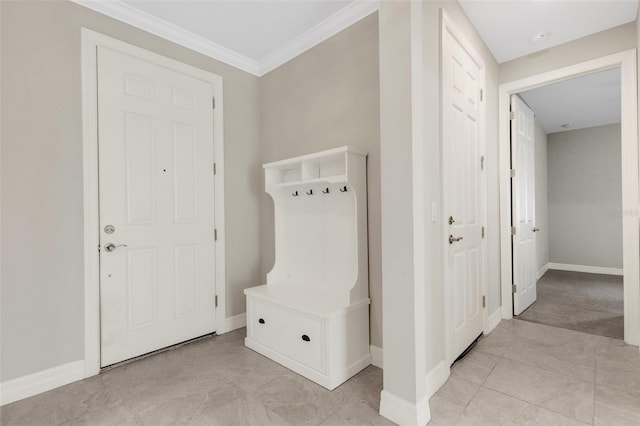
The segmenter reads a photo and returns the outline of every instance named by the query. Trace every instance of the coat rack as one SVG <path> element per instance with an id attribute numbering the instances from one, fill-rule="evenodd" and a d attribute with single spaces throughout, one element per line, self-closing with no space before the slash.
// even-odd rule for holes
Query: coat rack
<path id="1" fill-rule="evenodd" d="M 271 163 L 264 165 L 266 192 L 273 198 L 275 211 L 275 264 L 267 276 L 266 285 L 246 289 L 247 303 L 247 346 L 329 389 L 333 389 L 370 364 L 369 343 L 369 315 L 367 229 L 366 155 L 348 147 L 335 149 Z M 307 197 L 299 197 L 300 191 L 304 191 Z"/>

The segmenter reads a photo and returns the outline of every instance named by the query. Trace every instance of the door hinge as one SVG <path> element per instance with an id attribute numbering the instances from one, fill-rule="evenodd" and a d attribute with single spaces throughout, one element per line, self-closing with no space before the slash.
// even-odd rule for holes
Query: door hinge
<path id="1" fill-rule="evenodd" d="M 213 164 L 213 172 L 215 176 L 217 173 L 217 166 L 215 162 Z"/>
<path id="2" fill-rule="evenodd" d="M 514 120 L 515 118 L 515 113 L 514 111 L 510 111 L 510 120 Z"/>
<path id="3" fill-rule="evenodd" d="M 517 285 L 513 284 L 512 287 L 512 293 L 517 293 Z"/>
<path id="4" fill-rule="evenodd" d="M 218 307 L 218 295 L 215 295 L 215 307 Z"/>
<path id="5" fill-rule="evenodd" d="M 217 241 L 217 229 L 214 229 L 214 241 Z"/>
<path id="6" fill-rule="evenodd" d="M 485 158 L 484 156 L 481 156 L 480 160 L 481 170 L 484 170 L 484 166 Z"/>
<path id="7" fill-rule="evenodd" d="M 481 231 L 481 236 L 483 240 L 485 237 L 485 228 L 486 227 L 482 226 Z"/>
<path id="8" fill-rule="evenodd" d="M 212 99 L 212 108 L 215 109 L 216 107 L 215 97 L 213 98 Z"/>
<path id="9" fill-rule="evenodd" d="M 513 226 L 512 225 L 511 230 L 512 235 L 516 235 L 517 234 L 517 230 L 515 226 Z"/>
<path id="10" fill-rule="evenodd" d="M 516 173 L 515 169 L 510 169 L 510 177 L 513 178 L 515 177 Z"/>
<path id="11" fill-rule="evenodd" d="M 484 294 L 482 297 L 482 307 L 485 308 L 486 306 L 486 297 Z"/>
<path id="12" fill-rule="evenodd" d="M 480 89 L 480 101 L 482 102 L 484 98 L 484 94 L 483 89 Z"/>

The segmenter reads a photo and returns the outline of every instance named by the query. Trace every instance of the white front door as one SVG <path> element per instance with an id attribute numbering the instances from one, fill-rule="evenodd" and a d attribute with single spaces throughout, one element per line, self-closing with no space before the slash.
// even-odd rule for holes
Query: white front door
<path id="1" fill-rule="evenodd" d="M 511 124 L 512 190 L 512 240 L 513 262 L 513 282 L 514 286 L 513 299 L 514 315 L 519 315 L 537 299 L 536 283 L 535 206 L 535 167 L 534 114 L 524 102 L 514 94 L 511 99 L 511 109 L 513 113 Z"/>
<path id="2" fill-rule="evenodd" d="M 444 244 L 445 248 L 445 283 L 447 346 L 447 360 L 451 363 L 484 331 L 483 293 L 485 271 L 484 264 L 483 233 L 483 206 L 484 188 L 482 140 L 483 121 L 481 94 L 483 86 L 483 67 L 473 59 L 453 35 L 446 31 L 443 38 L 442 100 L 443 104 L 442 140 L 443 158 L 443 208 L 445 224 Z"/>
<path id="3" fill-rule="evenodd" d="M 215 331 L 214 175 L 213 170 L 213 89 L 211 84 L 198 79 L 100 46 L 97 53 L 98 80 L 100 259 L 101 366 L 106 366 Z"/>

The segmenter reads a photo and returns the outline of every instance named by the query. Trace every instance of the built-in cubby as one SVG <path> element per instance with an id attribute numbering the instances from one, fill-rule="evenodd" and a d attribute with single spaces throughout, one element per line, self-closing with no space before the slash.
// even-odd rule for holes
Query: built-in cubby
<path id="1" fill-rule="evenodd" d="M 247 297 L 247 346 L 329 389 L 333 389 L 370 364 L 369 341 L 369 309 L 367 235 L 366 154 L 346 147 L 331 150 L 275 162 L 264 165 L 266 192 L 273 198 L 275 229 L 275 264 L 268 274 L 266 284 L 244 290 Z"/>

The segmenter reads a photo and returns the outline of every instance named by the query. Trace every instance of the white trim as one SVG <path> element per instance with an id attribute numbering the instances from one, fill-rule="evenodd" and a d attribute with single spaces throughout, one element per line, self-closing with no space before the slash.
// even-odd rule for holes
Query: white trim
<path id="1" fill-rule="evenodd" d="M 334 14 L 303 33 L 258 62 L 259 76 L 264 75 L 336 34 L 366 17 L 379 10 L 379 0 L 356 0 Z"/>
<path id="2" fill-rule="evenodd" d="M 426 387 L 427 397 L 430 398 L 445 384 L 448 379 L 450 375 L 450 368 L 448 364 L 443 360 L 427 374 L 426 379 Z"/>
<path id="3" fill-rule="evenodd" d="M 85 368 L 84 361 L 80 360 L 13 379 L 0 383 L 0 406 L 4 405 L 45 392 L 50 390 L 76 381 L 81 380 L 85 377 Z"/>
<path id="4" fill-rule="evenodd" d="M 512 283 L 511 224 L 509 107 L 510 103 L 510 95 L 534 88 L 603 70 L 620 67 L 622 84 L 621 90 L 622 100 L 622 186 L 624 215 L 623 220 L 624 307 L 624 320 L 625 342 L 635 345 L 640 344 L 640 227 L 638 209 L 640 204 L 639 187 L 638 140 L 638 113 L 636 48 L 625 51 L 502 84 L 499 88 L 499 175 L 500 197 L 501 267 L 502 317 L 508 319 L 513 317 Z"/>
<path id="5" fill-rule="evenodd" d="M 539 280 L 550 268 L 550 263 L 546 263 L 536 274 L 536 280 Z"/>
<path id="6" fill-rule="evenodd" d="M 623 276 L 623 268 L 617 268 L 603 267 L 593 266 L 577 265 L 569 264 L 551 263 L 547 263 L 548 269 L 555 270 L 576 272 L 580 272 L 596 274 L 601 274 Z"/>
<path id="7" fill-rule="evenodd" d="M 87 29 L 82 27 L 82 76 L 83 155 L 84 254 L 85 356 L 84 365 L 86 377 L 98 374 L 100 370 L 100 309 L 99 286 L 99 254 L 98 163 L 97 118 L 97 84 L 96 80 L 97 68 L 97 47 L 102 46 L 137 57 L 173 70 L 195 77 L 212 84 L 216 103 L 214 111 L 214 158 L 217 165 L 217 171 L 214 184 L 215 222 L 218 237 L 215 249 L 216 291 L 219 302 L 216 312 L 216 328 L 226 327 L 225 250 L 224 173 L 223 84 L 222 77 L 151 52 Z"/>
<path id="8" fill-rule="evenodd" d="M 242 313 L 231 317 L 226 318 L 224 330 L 222 332 L 218 332 L 219 335 L 224 333 L 233 331 L 241 328 L 246 327 L 246 313 Z"/>
<path id="9" fill-rule="evenodd" d="M 269 72 L 378 10 L 379 6 L 379 0 L 357 0 L 342 9 L 295 38 L 266 57 L 259 60 L 252 59 L 180 27 L 134 7 L 119 0 L 102 1 L 90 0 L 71 0 L 72 2 L 130 25 L 244 71 L 257 76 L 261 76 Z"/>
<path id="10" fill-rule="evenodd" d="M 119 0 L 102 1 L 90 0 L 71 0 L 71 1 L 94 11 L 105 15 L 192 50 L 252 74 L 259 75 L 259 66 L 257 61 L 237 53 L 220 45 L 159 18 L 149 14 Z"/>
<path id="11" fill-rule="evenodd" d="M 383 367 L 383 350 L 382 348 L 377 346 L 371 345 L 370 348 L 371 360 L 371 364 L 377 367 L 382 369 Z"/>
<path id="12" fill-rule="evenodd" d="M 399 425 L 426 425 L 431 419 L 430 411 L 428 401 L 428 397 L 423 398 L 417 405 L 409 402 L 382 389 L 380 404 L 380 415 Z"/>
<path id="13" fill-rule="evenodd" d="M 501 308 L 497 308 L 493 313 L 488 316 L 488 320 L 485 327 L 484 332 L 485 336 L 492 332 L 499 324 L 502 320 L 502 312 Z"/>
<path id="14" fill-rule="evenodd" d="M 460 45 L 480 68 L 480 89 L 486 92 L 486 65 L 481 55 L 449 16 L 444 9 L 441 9 L 441 20 L 440 47 L 442 52 L 443 41 L 447 31 L 457 40 Z M 447 238 L 448 232 L 444 210 L 445 206 L 444 191 L 444 167 L 441 167 L 441 183 L 442 205 L 443 211 L 441 215 L 443 219 L 441 229 L 443 253 L 445 253 L 442 260 L 443 270 L 443 283 L 448 282 L 448 262 L 446 254 L 448 249 L 448 242 Z M 446 287 L 443 296 L 445 317 L 443 322 L 445 354 L 445 359 L 451 364 L 455 358 L 450 352 L 448 321 L 448 314 L 452 309 L 452 302 L 448 299 Z M 487 218 L 487 167 L 482 170 L 481 185 L 481 222 L 486 228 Z M 486 296 L 488 292 L 487 288 L 488 278 L 488 239 L 484 238 L 482 242 L 482 294 Z M 486 98 L 481 102 L 480 113 L 480 141 L 481 151 L 480 155 L 486 157 Z M 488 308 L 483 308 L 483 329 L 487 327 L 488 317 Z M 443 117 L 441 117 L 440 147 L 443 142 L 442 123 Z M 444 150 L 440 148 L 441 156 L 440 163 L 444 165 Z M 442 108 L 442 98 L 439 104 Z M 441 68 L 443 63 L 441 56 Z"/>

